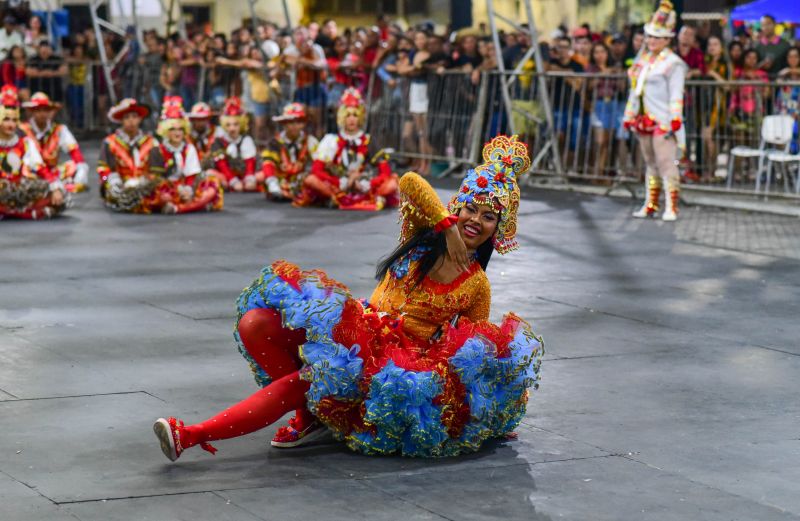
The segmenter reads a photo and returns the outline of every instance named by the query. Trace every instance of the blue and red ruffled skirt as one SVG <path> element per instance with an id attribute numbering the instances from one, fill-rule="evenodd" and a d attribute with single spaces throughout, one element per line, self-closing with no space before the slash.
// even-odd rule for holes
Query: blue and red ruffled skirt
<path id="1" fill-rule="evenodd" d="M 300 355 L 305 364 L 300 374 L 311 383 L 307 395 L 307 408 L 352 449 L 367 454 L 399 453 L 405 456 L 437 457 L 477 451 L 486 439 L 504 436 L 514 430 L 525 414 L 530 388 L 537 388 L 544 345 L 526 322 L 512 314 L 506 315 L 500 325 L 461 318 L 455 326 L 446 326 L 438 340 L 419 340 L 403 332 L 402 318 L 378 312 L 362 301 L 353 298 L 346 286 L 330 278 L 322 270 L 302 271 L 295 264 L 279 261 L 264 268 L 260 276 L 240 296 L 238 302 L 239 320 L 249 309 L 270 308 L 280 312 L 284 328 L 306 330 L 306 343 L 301 346 Z M 252 360 L 235 332 L 240 352 L 249 361 L 257 383 L 263 387 L 270 383 L 270 377 Z"/>

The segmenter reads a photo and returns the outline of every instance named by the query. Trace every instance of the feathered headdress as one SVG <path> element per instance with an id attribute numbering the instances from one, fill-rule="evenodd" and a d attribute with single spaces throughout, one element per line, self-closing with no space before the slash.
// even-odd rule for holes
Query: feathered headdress
<path id="1" fill-rule="evenodd" d="M 0 89 L 0 121 L 10 116 L 19 120 L 19 99 L 17 90 L 15 86 L 7 84 L 2 86 Z"/>
<path id="2" fill-rule="evenodd" d="M 189 124 L 183 106 L 182 98 L 178 96 L 167 96 L 163 98 L 162 107 L 157 130 L 157 134 L 162 138 L 166 138 L 170 129 L 179 126 L 185 133 L 189 133 Z"/>
<path id="3" fill-rule="evenodd" d="M 359 119 L 359 126 L 363 127 L 365 121 L 366 109 L 363 99 L 360 93 L 357 89 L 351 87 L 346 89 L 340 98 L 339 105 L 337 112 L 337 124 L 340 128 L 344 127 L 345 118 L 351 114 L 355 114 Z"/>
<path id="4" fill-rule="evenodd" d="M 243 109 L 241 99 L 235 95 L 226 99 L 224 104 L 222 113 L 220 117 L 220 122 L 224 125 L 225 121 L 235 117 L 239 122 L 240 126 L 240 132 L 245 133 L 247 130 L 247 117 Z"/>
<path id="5" fill-rule="evenodd" d="M 649 23 L 645 24 L 644 31 L 647 35 L 664 38 L 669 38 L 675 36 L 676 18 L 676 14 L 672 3 L 668 0 L 661 0 L 659 7 L 653 15 Z"/>
<path id="6" fill-rule="evenodd" d="M 455 214 L 466 204 L 470 202 L 493 207 L 499 216 L 499 220 L 493 242 L 496 251 L 501 255 L 519 248 L 515 238 L 517 225 L 517 215 L 520 199 L 520 192 L 517 182 L 517 176 L 526 172 L 531 166 L 527 145 L 517 140 L 517 136 L 499 135 L 483 146 L 483 163 L 468 171 L 459 190 L 453 197 L 448 206 L 450 213 Z"/>

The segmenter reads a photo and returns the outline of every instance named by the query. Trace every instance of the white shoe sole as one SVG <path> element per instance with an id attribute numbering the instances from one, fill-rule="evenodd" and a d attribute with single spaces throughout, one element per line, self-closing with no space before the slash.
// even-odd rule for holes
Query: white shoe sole
<path id="1" fill-rule="evenodd" d="M 310 443 L 323 437 L 327 433 L 328 429 L 323 426 L 307 434 L 298 440 L 291 442 L 280 442 L 273 440 L 271 442 L 271 446 L 279 448 L 289 448 L 298 447 L 308 443 Z"/>
<path id="2" fill-rule="evenodd" d="M 677 214 L 664 214 L 662 217 L 662 221 L 669 222 L 673 222 L 677 220 Z"/>
<path id="3" fill-rule="evenodd" d="M 170 426 L 167 420 L 163 418 L 159 418 L 153 425 L 153 430 L 159 441 L 162 452 L 170 461 L 177 461 L 178 455 L 172 435 Z"/>

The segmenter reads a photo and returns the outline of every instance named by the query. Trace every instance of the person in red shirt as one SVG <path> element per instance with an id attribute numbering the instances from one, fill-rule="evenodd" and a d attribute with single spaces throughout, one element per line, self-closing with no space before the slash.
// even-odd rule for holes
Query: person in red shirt
<path id="1" fill-rule="evenodd" d="M 704 54 L 697 46 L 695 29 L 685 24 L 679 31 L 678 36 L 677 53 L 682 58 L 689 68 L 686 79 L 689 79 L 706 75 L 706 68 Z"/>

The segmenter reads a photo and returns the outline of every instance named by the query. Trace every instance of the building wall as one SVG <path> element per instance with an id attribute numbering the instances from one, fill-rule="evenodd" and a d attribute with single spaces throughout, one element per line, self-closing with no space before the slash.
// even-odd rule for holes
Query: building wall
<path id="1" fill-rule="evenodd" d="M 596 3 L 579 4 L 580 0 L 530 0 L 540 37 L 547 37 L 560 23 L 572 27 L 583 22 L 589 22 L 594 27 L 606 27 L 617 6 L 616 2 L 629 2 L 636 5 L 637 0 L 600 0 Z M 176 14 L 178 5 L 210 5 L 215 30 L 227 32 L 241 26 L 242 21 L 250 18 L 248 0 L 176 0 Z M 312 19 L 318 21 L 333 15 L 342 27 L 371 26 L 375 20 L 375 13 L 366 13 L 359 15 L 344 15 L 327 12 L 323 9 L 310 10 L 311 0 L 287 0 L 292 25 Z M 403 25 L 413 25 L 428 20 L 435 22 L 438 32 L 443 32 L 450 20 L 450 0 L 429 0 L 429 11 L 427 15 L 414 15 L 398 20 Z M 158 16 L 139 16 L 139 28 L 146 29 L 152 28 L 164 32 L 166 17 L 161 11 L 159 0 L 137 0 L 139 13 L 156 11 Z M 260 0 L 255 6 L 257 16 L 284 25 L 285 17 L 281 0 Z M 508 18 L 520 21 L 527 20 L 522 0 L 494 0 L 495 9 Z M 473 26 L 478 27 L 482 22 L 488 24 L 486 0 L 472 0 Z M 113 17 L 113 21 L 121 26 L 131 23 L 130 15 Z M 62 4 L 87 5 L 87 0 L 62 0 Z M 109 0 L 113 14 L 116 10 L 117 0 Z M 499 20 L 499 27 L 508 30 L 511 26 Z M 164 0 L 168 6 L 170 0 Z"/>

